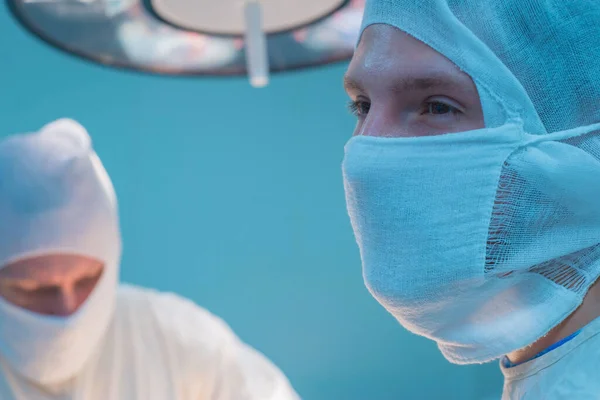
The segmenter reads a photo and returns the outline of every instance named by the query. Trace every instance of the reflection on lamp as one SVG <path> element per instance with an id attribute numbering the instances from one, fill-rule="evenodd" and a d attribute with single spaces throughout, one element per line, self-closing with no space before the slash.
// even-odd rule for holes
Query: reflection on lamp
<path id="1" fill-rule="evenodd" d="M 7 0 L 14 16 L 27 29 L 46 42 L 62 50 L 93 62 L 115 67 L 169 75 L 240 75 L 249 73 L 250 64 L 246 54 L 247 42 L 243 31 L 238 35 L 224 36 L 187 30 L 173 25 L 157 16 L 143 0 Z M 266 6 L 281 7 L 274 2 L 287 2 L 296 6 L 314 4 L 316 8 L 323 7 L 324 1 L 342 5 L 330 14 L 304 25 L 288 31 L 266 34 L 266 64 L 271 73 L 309 67 L 347 60 L 352 56 L 359 31 L 365 0 L 255 0 Z M 212 7 L 207 0 L 197 0 L 200 7 Z M 219 0 L 220 7 L 227 2 L 240 0 Z M 264 79 L 268 79 L 268 70 L 263 68 Z M 190 3 L 177 3 L 189 7 Z M 185 1 L 181 0 L 161 0 L 166 1 Z M 273 24 L 272 18 L 268 23 Z"/>

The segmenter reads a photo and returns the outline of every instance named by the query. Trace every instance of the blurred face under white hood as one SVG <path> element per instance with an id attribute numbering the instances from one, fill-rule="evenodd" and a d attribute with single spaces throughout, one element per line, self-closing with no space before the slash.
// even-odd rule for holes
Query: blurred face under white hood
<path id="1" fill-rule="evenodd" d="M 96 287 L 80 308 L 69 317 L 58 317 L 38 314 L 15 306 L 0 297 L 0 358 L 14 370 L 29 379 L 41 384 L 59 383 L 75 376 L 97 348 L 112 319 L 115 303 L 121 247 L 116 199 L 110 179 L 92 148 L 90 137 L 82 126 L 72 120 L 62 119 L 45 126 L 37 133 L 12 136 L 0 142 L 0 251 L 0 269 L 11 263 L 25 258 L 49 254 L 76 254 L 98 259 L 104 263 L 104 271 Z"/>

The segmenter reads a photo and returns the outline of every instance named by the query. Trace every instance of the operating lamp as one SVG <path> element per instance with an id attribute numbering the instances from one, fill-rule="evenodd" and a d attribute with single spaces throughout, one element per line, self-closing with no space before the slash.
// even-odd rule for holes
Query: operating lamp
<path id="1" fill-rule="evenodd" d="M 224 76 L 247 75 L 253 87 L 262 87 L 268 84 L 271 73 L 301 69 L 344 61 L 351 59 L 359 31 L 365 0 L 6 0 L 14 18 L 27 30 L 49 45 L 88 61 L 112 67 L 166 75 L 195 76 Z"/>

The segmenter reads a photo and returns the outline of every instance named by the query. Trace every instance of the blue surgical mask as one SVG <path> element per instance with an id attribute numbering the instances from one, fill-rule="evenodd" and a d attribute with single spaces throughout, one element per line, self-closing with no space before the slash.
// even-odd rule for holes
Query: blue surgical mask
<path id="1" fill-rule="evenodd" d="M 515 117 L 500 127 L 436 136 L 395 138 L 355 136 L 346 145 L 343 169 L 347 206 L 361 255 L 365 282 L 372 295 L 404 326 L 412 332 L 435 340 L 448 360 L 460 364 L 486 362 L 533 343 L 568 316 L 580 305 L 587 290 L 600 273 L 600 136 L 593 131 L 600 129 L 600 124 L 546 135 L 532 135 L 524 131 L 522 122 Z"/>

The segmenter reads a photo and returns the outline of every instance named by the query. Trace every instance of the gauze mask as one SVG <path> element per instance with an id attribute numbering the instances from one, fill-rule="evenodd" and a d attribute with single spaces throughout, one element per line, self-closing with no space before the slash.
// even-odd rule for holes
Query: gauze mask
<path id="1" fill-rule="evenodd" d="M 540 136 L 524 133 L 521 120 L 515 119 L 498 128 L 414 138 L 353 137 L 346 146 L 343 170 L 348 210 L 360 250 L 365 281 L 373 296 L 410 331 L 437 341 L 445 357 L 456 363 L 486 362 L 533 343 L 575 310 L 581 303 L 586 290 L 600 271 L 600 206 L 600 153 L 591 154 L 580 148 L 599 139 L 589 132 L 600 129 L 600 125 Z"/>
<path id="2" fill-rule="evenodd" d="M 92 150 L 89 136 L 83 127 L 71 120 L 60 120 L 46 126 L 39 133 L 11 136 L 0 143 L 0 267 L 24 258 L 49 254 L 76 254 L 94 258 L 104 263 L 103 274 L 90 296 L 75 313 L 67 317 L 56 317 L 37 314 L 15 306 L 0 298 L 0 357 L 14 370 L 25 377 L 40 384 L 59 383 L 75 376 L 98 347 L 110 323 L 114 311 L 120 254 L 120 241 L 116 201 L 112 185 L 100 161 Z"/>

